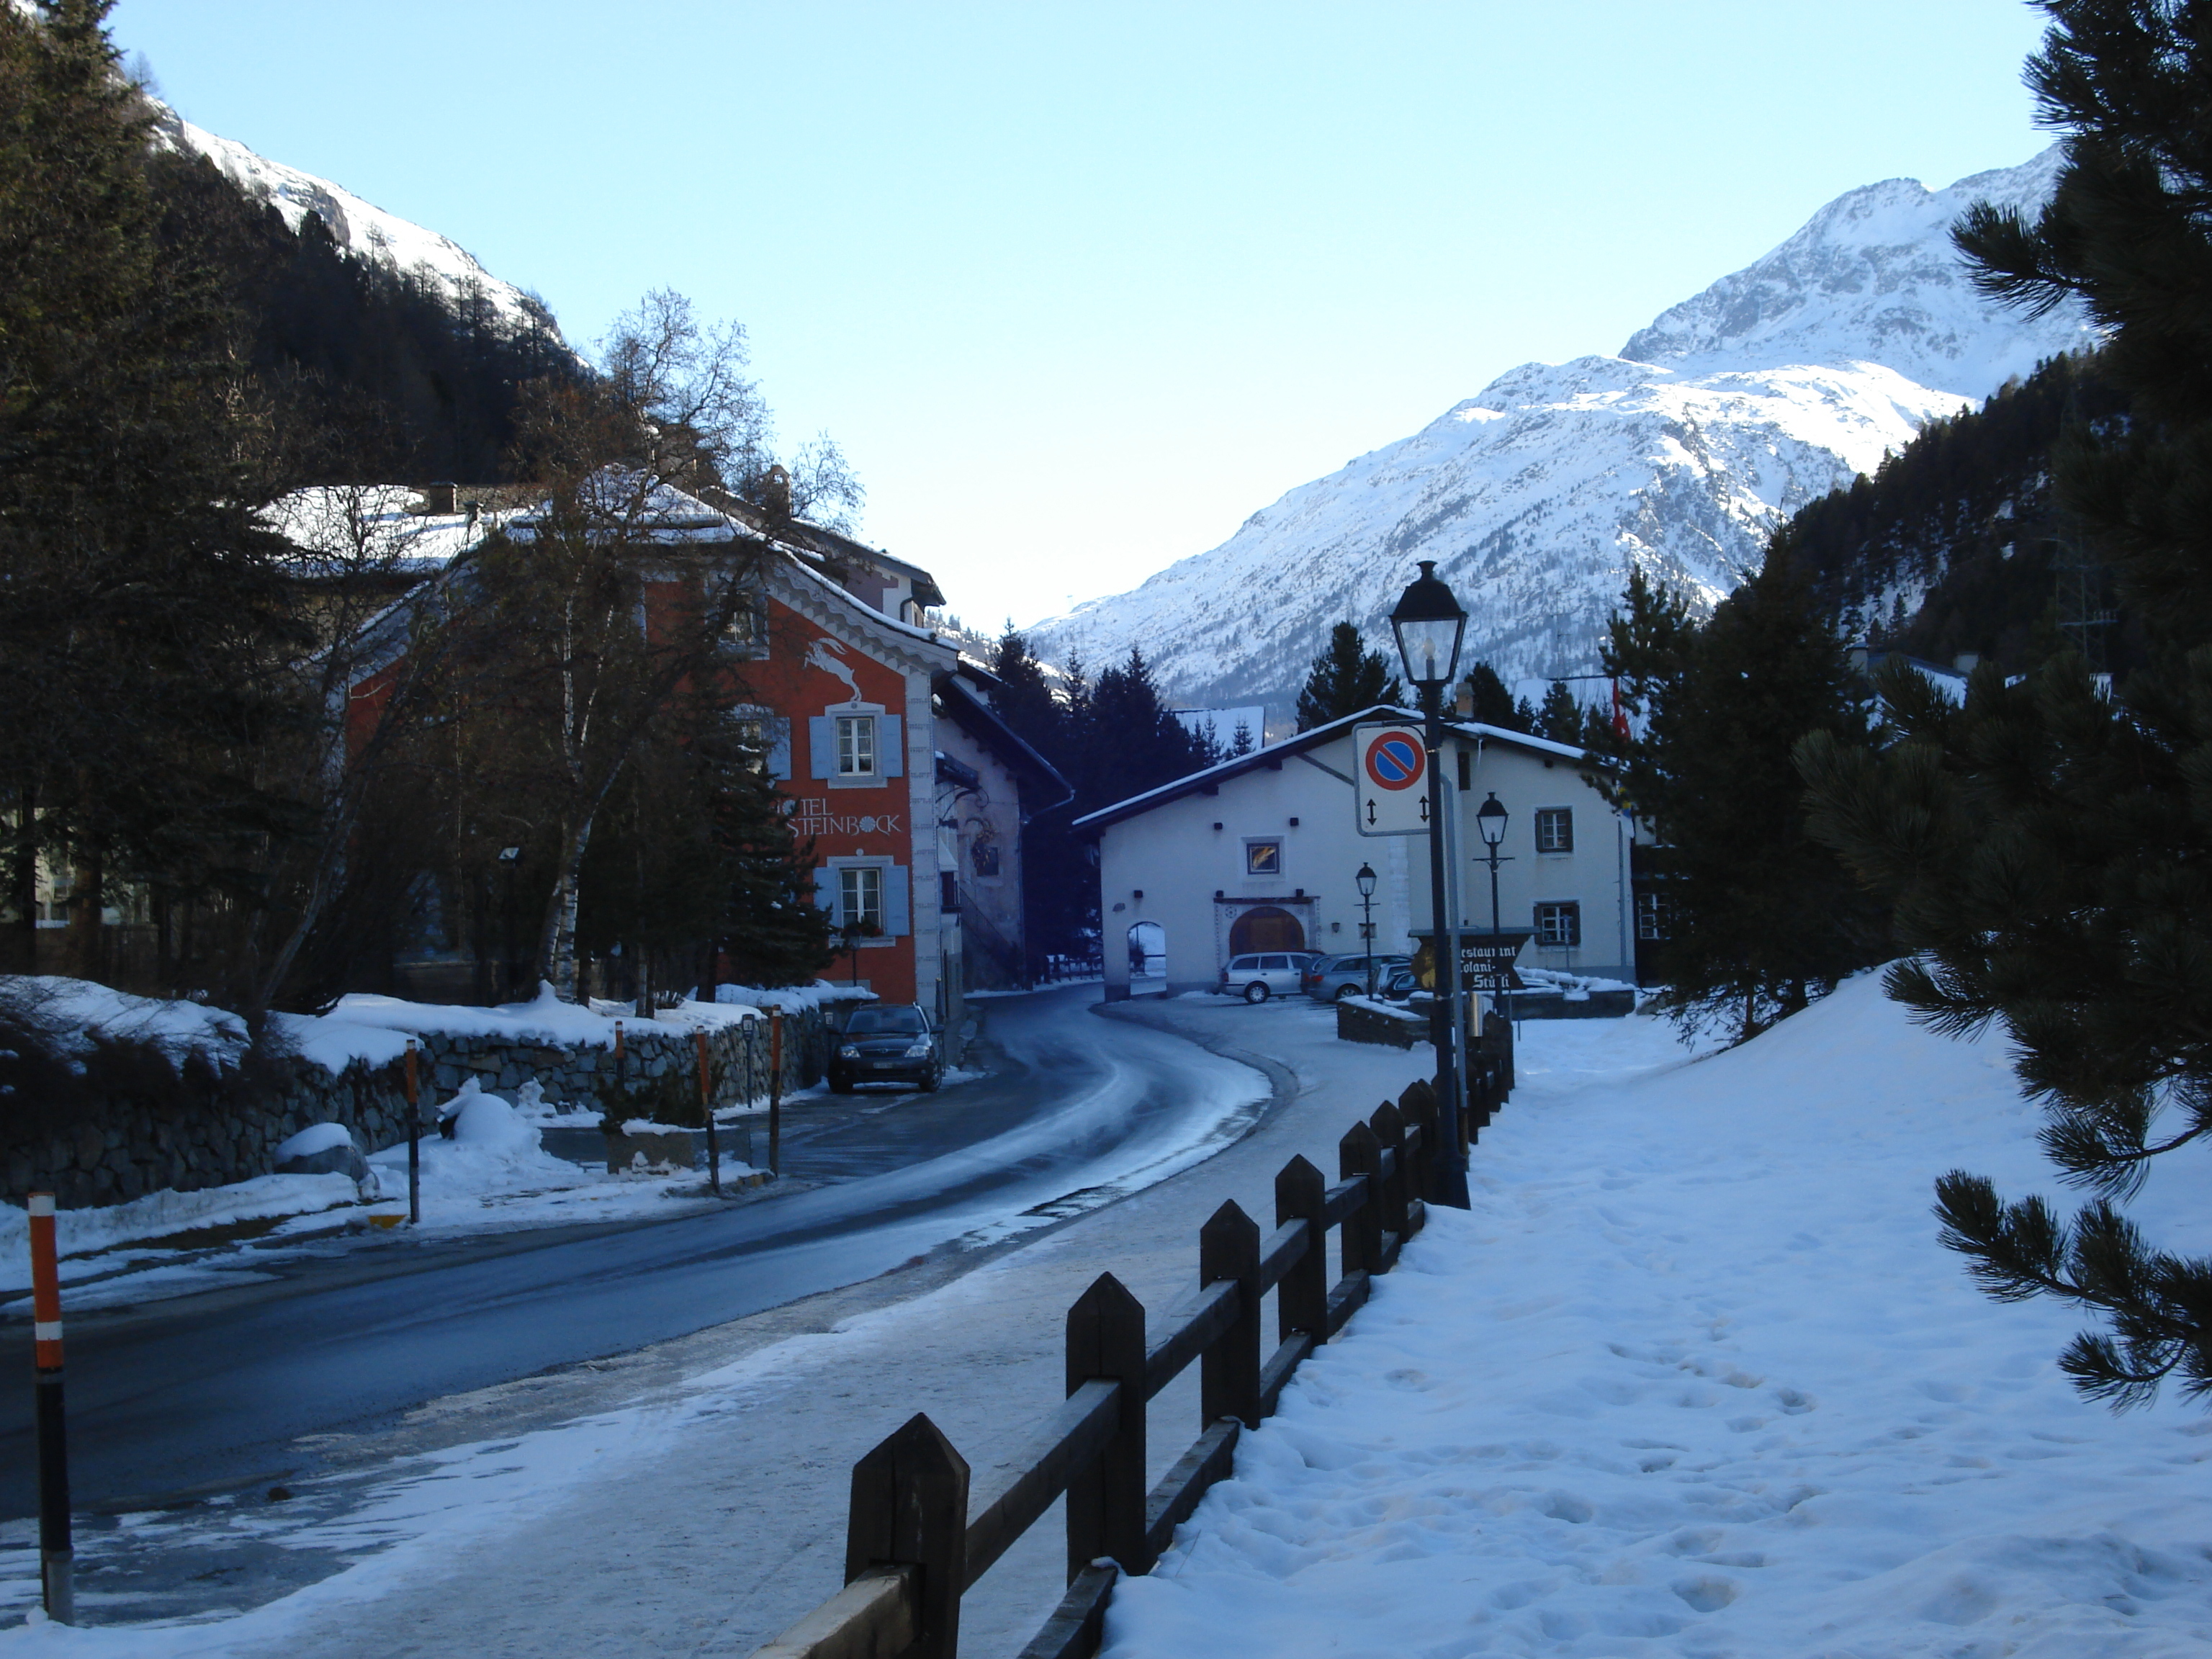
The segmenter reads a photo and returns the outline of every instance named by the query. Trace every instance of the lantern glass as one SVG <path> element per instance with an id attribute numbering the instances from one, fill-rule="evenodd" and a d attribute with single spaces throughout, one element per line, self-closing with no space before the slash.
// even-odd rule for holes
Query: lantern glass
<path id="1" fill-rule="evenodd" d="M 1389 617 L 1406 679 L 1424 689 L 1439 688 L 1454 680 L 1467 616 L 1447 585 L 1434 575 L 1434 561 L 1421 561 L 1419 576 L 1405 591 Z"/>
<path id="2" fill-rule="evenodd" d="M 1509 818 L 1508 811 L 1498 801 L 1494 792 L 1491 792 L 1475 815 L 1478 830 L 1485 843 L 1492 848 L 1497 848 L 1503 841 Z"/>
<path id="3" fill-rule="evenodd" d="M 1371 898 L 1376 888 L 1378 878 L 1376 873 L 1367 865 L 1364 863 L 1354 878 L 1357 888 L 1363 899 Z"/>

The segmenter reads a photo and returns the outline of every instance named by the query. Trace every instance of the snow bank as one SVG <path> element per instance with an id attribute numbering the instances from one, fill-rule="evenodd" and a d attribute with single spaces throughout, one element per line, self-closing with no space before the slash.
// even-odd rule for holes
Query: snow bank
<path id="1" fill-rule="evenodd" d="M 561 1000 L 550 985 L 542 983 L 534 1000 L 489 1007 L 419 1003 L 379 994 L 353 994 L 342 997 L 326 1018 L 339 1024 L 403 1034 L 419 1036 L 432 1034 L 495 1038 L 552 1047 L 611 1048 L 615 1020 Z"/>
<path id="2" fill-rule="evenodd" d="M 1931 1182 L 1954 1165 L 1988 1172 L 2008 1192 L 2053 1189 L 2000 1043 L 1955 1044 L 1918 1031 L 1866 976 L 1738 1051 L 1623 1074 L 1653 1019 L 1532 1024 L 1520 1051 L 1521 1088 L 1474 1155 L 1474 1210 L 1437 1212 L 1345 1335 L 1310 1360 L 1152 1577 L 1123 1583 L 1111 1605 L 1107 1652 L 1121 1658 L 1213 1652 L 1876 1656 L 2160 1655 L 2212 1651 L 2212 1421 L 2172 1401 L 2120 1419 L 2079 1399 L 2053 1363 L 2080 1318 L 2063 1307 L 1991 1304 L 1936 1240 Z M 2202 1154 L 2157 1173 L 2142 1208 L 2161 1243 L 2201 1248 Z"/>
<path id="3" fill-rule="evenodd" d="M 167 1190 L 118 1205 L 56 1212 L 58 1249 L 64 1256 L 78 1255 L 191 1231 L 320 1212 L 359 1201 L 355 1182 L 343 1174 L 266 1176 L 229 1185 L 185 1192 Z M 0 1292 L 21 1291 L 29 1285 L 27 1214 L 24 1209 L 0 1202 Z"/>
<path id="4" fill-rule="evenodd" d="M 0 998 L 20 1005 L 33 1017 L 54 1028 L 65 1052 L 77 1056 L 92 1052 L 95 1037 L 143 1042 L 157 1047 L 176 1065 L 195 1053 L 222 1065 L 235 1065 L 249 1048 L 250 1038 L 244 1021 L 234 1014 L 196 1002 L 161 1000 L 133 995 L 91 981 L 62 976 L 0 975 Z"/>
<path id="5" fill-rule="evenodd" d="M 768 989 L 722 984 L 714 988 L 716 1004 L 749 1006 L 763 1009 L 776 1009 L 789 1014 L 839 1001 L 867 1001 L 876 1000 L 874 993 L 861 988 L 818 980 L 811 986 Z"/>
<path id="6" fill-rule="evenodd" d="M 354 1139 L 349 1130 L 341 1124 L 331 1122 L 311 1126 L 289 1137 L 276 1147 L 271 1155 L 272 1162 L 280 1165 L 295 1158 L 309 1157 L 330 1149 L 351 1145 Z"/>

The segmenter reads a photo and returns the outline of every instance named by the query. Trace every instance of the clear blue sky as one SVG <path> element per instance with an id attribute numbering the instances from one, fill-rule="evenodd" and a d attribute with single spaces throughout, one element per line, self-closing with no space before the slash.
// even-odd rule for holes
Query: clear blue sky
<path id="1" fill-rule="evenodd" d="M 937 574 L 970 623 L 1033 620 L 1215 544 L 1283 491 L 1414 430 L 1516 362 L 1614 350 L 1656 313 L 1760 254 L 1843 190 L 1895 175 L 1931 184 L 2023 161 L 2045 144 L 2018 77 L 2042 17 L 2019 0 L 1652 0 L 1432 3 L 749 3 L 743 0 L 394 0 L 319 7 L 273 0 L 122 0 L 112 26 L 187 118 L 453 237 L 501 276 L 544 295 L 573 340 L 587 344 L 647 289 L 671 286 L 750 330 L 756 369 L 787 442 L 831 431 L 870 489 L 863 532 Z"/>

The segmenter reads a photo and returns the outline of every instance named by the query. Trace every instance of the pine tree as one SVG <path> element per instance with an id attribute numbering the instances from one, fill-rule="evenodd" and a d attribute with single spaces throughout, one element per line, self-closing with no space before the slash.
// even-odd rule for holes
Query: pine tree
<path id="1" fill-rule="evenodd" d="M 1509 690 L 1487 662 L 1476 662 L 1462 682 L 1462 691 L 1472 707 L 1468 718 L 1505 730 L 1529 731 L 1532 725 L 1524 721 Z"/>
<path id="2" fill-rule="evenodd" d="M 2191 1397 L 2212 1397 L 2212 1258 L 2155 1249 L 2123 1210 L 2157 1158 L 2212 1133 L 2212 233 L 2203 210 L 2212 191 L 2212 45 L 2200 6 L 2162 0 L 2041 0 L 2053 23 L 2027 71 L 2044 123 L 2064 131 L 2065 162 L 2053 195 L 2035 223 L 1984 204 L 1954 234 L 1986 294 L 2033 309 L 2077 296 L 2109 334 L 2103 367 L 2131 402 L 2127 421 L 2074 428 L 2056 454 L 2054 495 L 2115 572 L 2122 599 L 2142 617 L 2150 659 L 2105 700 L 2075 655 L 2062 653 L 2012 686 L 1994 665 L 1978 670 L 1958 710 L 1896 672 L 1882 682 L 1899 738 L 1879 759 L 1814 738 L 1799 754 L 1826 835 L 1896 907 L 1899 937 L 1917 954 L 1889 972 L 1887 990 L 1934 1030 L 1954 1036 L 2002 1024 L 2022 1085 L 2047 1113 L 2041 1142 L 2065 1181 L 2095 1194 L 2069 1221 L 2039 1196 L 2002 1200 L 1989 1179 L 1954 1170 L 1936 1185 L 1944 1237 L 1985 1290 L 2003 1301 L 2048 1295 L 2097 1311 L 2106 1328 L 2078 1335 L 2059 1362 L 2084 1395 L 2124 1407 L 2148 1400 L 2169 1376 Z"/>
<path id="3" fill-rule="evenodd" d="M 1580 741 L 1584 723 L 1581 706 L 1563 679 L 1550 682 L 1542 707 L 1536 712 L 1534 723 L 1535 733 L 1560 743 L 1575 744 Z"/>
<path id="4" fill-rule="evenodd" d="M 1765 568 L 1720 605 L 1703 629 L 1692 628 L 1680 600 L 1634 574 L 1604 651 L 1606 670 L 1619 676 L 1644 729 L 1624 740 L 1607 726 L 1595 752 L 1613 763 L 1591 779 L 1655 836 L 1648 871 L 1668 898 L 1670 935 L 1657 950 L 1662 1007 L 1686 1028 L 1727 1018 L 1741 1042 L 1882 955 L 1881 915 L 1832 851 L 1810 837 L 1791 752 L 1799 738 L 1819 730 L 1844 746 L 1864 744 L 1865 724 L 1842 648 L 1814 608 L 1808 586 L 1784 559 L 1770 557 Z"/>
<path id="5" fill-rule="evenodd" d="M 1380 704 L 1395 704 L 1401 699 L 1401 686 L 1380 653 L 1367 650 L 1357 625 L 1346 620 L 1333 626 L 1328 647 L 1314 659 L 1296 707 L 1297 729 L 1303 732 Z"/>
<path id="6" fill-rule="evenodd" d="M 233 316 L 204 262 L 165 245 L 160 207 L 149 182 L 149 109 L 121 74 L 105 29 L 106 0 L 53 0 L 35 9 L 0 7 L 0 567 L 7 574 L 0 611 L 0 791 L 15 828 L 13 897 L 20 902 L 39 855 L 75 866 L 88 959 L 109 888 L 125 878 L 224 896 L 237 915 L 260 905 L 262 850 L 300 832 L 298 811 L 262 778 L 264 749 L 301 715 L 285 667 L 307 641 L 289 615 L 278 543 L 253 516 L 270 495 L 264 428 L 228 354 Z"/>

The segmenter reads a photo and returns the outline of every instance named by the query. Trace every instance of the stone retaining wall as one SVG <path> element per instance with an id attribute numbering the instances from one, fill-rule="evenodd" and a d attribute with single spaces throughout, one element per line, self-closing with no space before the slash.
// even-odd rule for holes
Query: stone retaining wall
<path id="1" fill-rule="evenodd" d="M 320 1122 L 341 1122 L 371 1152 L 400 1143 L 407 1135 L 403 1061 L 373 1068 L 358 1060 L 335 1078 L 316 1063 L 294 1059 L 276 1062 L 279 1080 L 251 1085 L 239 1073 L 228 1073 L 197 1104 L 113 1097 L 89 1101 L 64 1122 L 0 1144 L 0 1199 L 20 1206 L 31 1190 L 53 1190 L 62 1207 L 80 1208 L 122 1202 L 164 1189 L 194 1190 L 271 1173 L 273 1150 L 294 1132 Z M 702 1124 L 691 1029 L 638 1019 L 626 1023 L 627 1089 L 617 1097 L 612 1050 L 523 1044 L 504 1038 L 425 1033 L 417 1066 L 426 1115 L 472 1077 L 484 1091 L 509 1097 L 534 1080 L 548 1102 L 681 1124 Z M 717 1103 L 767 1095 L 769 1021 L 763 1017 L 708 1031 L 710 1085 Z M 784 1017 L 784 1087 L 790 1091 L 821 1077 L 832 1024 L 821 1009 L 807 1009 Z"/>

